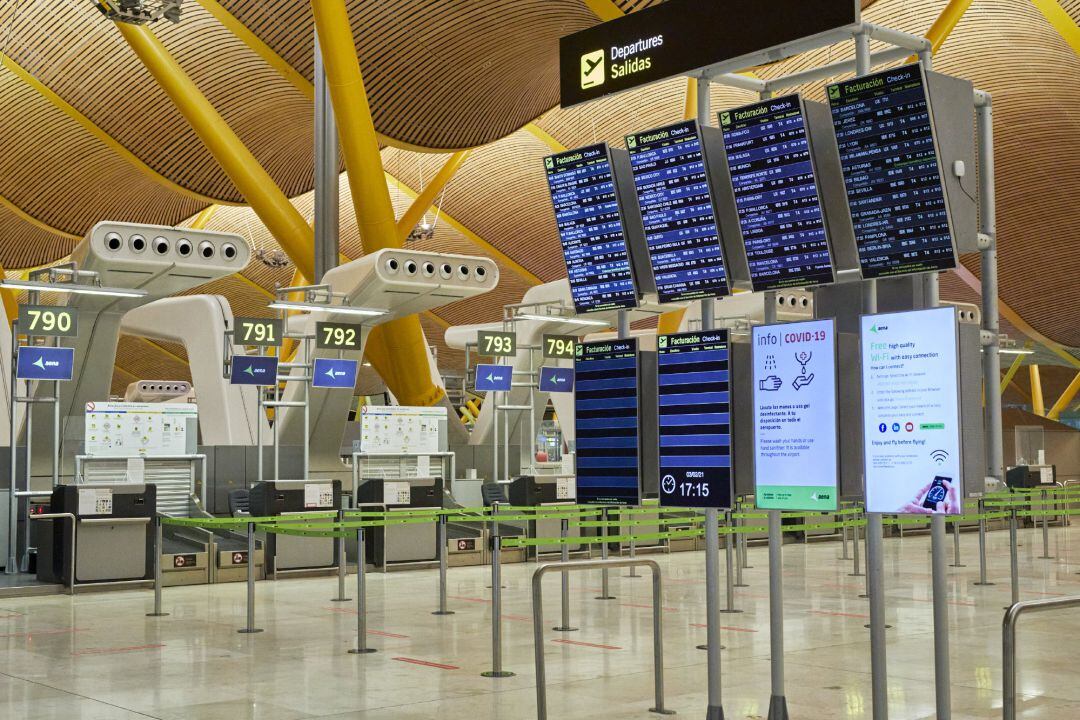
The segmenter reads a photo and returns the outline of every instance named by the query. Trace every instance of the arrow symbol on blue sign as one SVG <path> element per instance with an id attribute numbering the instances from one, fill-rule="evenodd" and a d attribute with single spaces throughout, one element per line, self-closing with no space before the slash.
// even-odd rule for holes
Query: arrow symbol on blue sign
<path id="1" fill-rule="evenodd" d="M 43 357 L 39 357 L 36 361 L 32 363 L 33 365 L 42 369 L 43 371 L 45 368 L 44 359 Z"/>

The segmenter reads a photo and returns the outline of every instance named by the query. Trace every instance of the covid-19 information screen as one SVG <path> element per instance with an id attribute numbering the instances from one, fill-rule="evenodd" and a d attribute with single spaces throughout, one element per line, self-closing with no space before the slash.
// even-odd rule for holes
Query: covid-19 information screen
<path id="1" fill-rule="evenodd" d="M 628 136 L 626 140 L 659 300 L 664 303 L 727 295 L 729 291 L 727 278 L 700 139 L 695 121 L 688 121 Z"/>
<path id="2" fill-rule="evenodd" d="M 577 344 L 575 367 L 575 417 L 577 481 L 577 500 L 582 503 L 621 504 L 637 504 L 639 499 L 639 416 L 637 339 L 629 339 Z"/>
<path id="3" fill-rule="evenodd" d="M 547 157 L 544 162 L 573 300 L 578 312 L 637 307 L 637 295 L 616 192 L 615 181 L 607 145 L 599 144 Z"/>
<path id="4" fill-rule="evenodd" d="M 802 103 L 798 95 L 791 95 L 720 113 L 720 121 L 753 289 L 759 291 L 798 286 L 809 286 L 833 282 L 833 268 L 811 155 Z"/>
<path id="5" fill-rule="evenodd" d="M 658 336 L 659 447 L 660 505 L 665 506 L 719 508 L 730 508 L 732 494 L 731 451 L 730 354 L 727 329 Z"/>
<path id="6" fill-rule="evenodd" d="M 869 278 L 955 268 L 955 253 L 925 84 L 920 63 L 828 86 L 828 92 L 863 276 Z"/>

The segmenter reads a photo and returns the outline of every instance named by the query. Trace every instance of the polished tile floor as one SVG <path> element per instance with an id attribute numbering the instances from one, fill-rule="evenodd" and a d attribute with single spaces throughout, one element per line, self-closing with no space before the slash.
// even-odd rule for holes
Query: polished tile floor
<path id="1" fill-rule="evenodd" d="M 242 584 L 165 589 L 165 618 L 146 618 L 153 600 L 149 590 L 0 600 L 0 718 L 225 720 L 376 719 L 516 720 L 536 716 L 529 588 L 532 565 L 504 566 L 504 667 L 517 675 L 500 680 L 480 677 L 491 665 L 488 575 L 484 568 L 451 568 L 449 590 L 452 616 L 434 617 L 437 574 L 428 571 L 368 576 L 372 655 L 347 655 L 355 640 L 355 603 L 331 603 L 337 580 L 325 578 L 258 583 L 258 635 L 243 635 L 245 589 Z M 861 577 L 850 577 L 851 561 L 841 562 L 838 542 L 785 546 L 787 696 L 792 720 L 871 718 L 867 605 Z M 618 570 L 610 578 L 616 600 L 598 601 L 599 572 L 572 575 L 572 619 L 579 632 L 545 634 L 550 718 L 649 718 L 653 692 L 650 582 Z M 949 569 L 953 718 L 1000 718 L 1002 608 L 1009 601 L 1007 533 L 990 533 L 990 587 L 977 586 L 976 534 L 962 535 L 964 568 Z M 886 539 L 890 719 L 903 720 L 935 717 L 928 537 Z M 664 608 L 667 706 L 683 717 L 701 718 L 705 709 L 705 653 L 694 647 L 705 640 L 703 556 L 698 552 L 658 556 L 665 575 Z M 727 720 L 751 720 L 766 715 L 769 692 L 769 647 L 766 549 L 753 547 L 735 603 L 742 613 L 724 615 L 723 702 Z M 1080 719 L 1080 611 L 1025 618 L 1020 633 L 1021 719 Z M 1041 533 L 1021 531 L 1022 589 L 1025 600 L 1080 593 L 1080 531 L 1052 529 L 1051 560 L 1042 559 Z M 558 577 L 547 579 L 546 626 L 557 624 L 559 609 Z"/>

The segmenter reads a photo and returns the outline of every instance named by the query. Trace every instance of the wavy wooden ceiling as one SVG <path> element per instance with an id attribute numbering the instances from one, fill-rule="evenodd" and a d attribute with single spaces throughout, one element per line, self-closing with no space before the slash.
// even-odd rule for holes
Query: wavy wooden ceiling
<path id="1" fill-rule="evenodd" d="M 604 139 L 621 146 L 623 133 L 680 119 L 686 83 L 678 78 L 580 108 L 551 109 L 557 100 L 557 37 L 597 22 L 586 0 L 512 0 L 441 2 L 426 0 L 353 0 L 349 5 L 378 130 L 389 138 L 434 149 L 484 145 L 473 153 L 439 199 L 444 212 L 544 281 L 564 274 L 540 162 L 552 150 L 520 127 L 531 120 L 567 147 Z M 0 148 L 0 261 L 9 270 L 61 259 L 93 223 L 103 218 L 178 224 L 213 200 L 237 204 L 241 198 L 112 27 L 85 1 L 61 3 L 1 3 L 0 51 L 72 106 L 64 114 L 8 67 L 0 68 Z M 970 78 L 995 95 L 1001 296 L 1038 330 L 1061 343 L 1080 347 L 1078 223 L 1080 100 L 1073 91 L 1080 80 L 1080 59 L 1028 1 L 977 0 L 934 61 L 937 69 Z M 181 25 L 159 24 L 153 28 L 305 216 L 311 217 L 311 107 L 306 98 L 195 2 L 187 2 Z M 310 11 L 306 0 L 224 0 L 220 3 L 305 77 L 312 75 Z M 242 277 L 219 281 L 204 289 L 226 295 L 237 313 L 264 313 L 266 290 L 291 280 L 291 268 L 271 269 L 254 260 Z M 444 322 L 460 323 L 498 320 L 504 303 L 518 300 L 530 282 L 505 263 L 498 293 L 435 310 Z M 865 12 L 866 19 L 917 33 L 926 32 L 946 0 L 879 0 Z M 388 172 L 416 191 L 437 172 L 447 155 L 386 148 L 382 155 Z M 221 206 L 209 228 L 242 233 L 255 248 L 275 250 L 278 246 L 248 209 Z M 758 69 L 766 77 L 850 55 L 848 44 Z M 484 253 L 469 237 L 442 221 L 429 248 L 451 252 Z M 350 200 L 342 183 L 342 249 L 353 258 L 361 253 Z M 748 92 L 713 86 L 712 110 L 752 101 Z M 945 298 L 970 299 L 962 284 L 945 280 Z M 441 323 L 430 315 L 422 320 L 431 340 L 441 339 Z M 614 0 L 624 12 L 653 4 L 652 0 Z M 391 184 L 396 212 L 401 213 L 409 200 Z M 1080 0 L 1067 0 L 1062 6 L 1080 22 Z M 440 361 L 460 360 L 442 345 Z M 160 371 L 174 369 L 165 353 Z M 977 257 L 963 261 L 977 273 Z M 808 92 L 820 98 L 822 82 Z"/>

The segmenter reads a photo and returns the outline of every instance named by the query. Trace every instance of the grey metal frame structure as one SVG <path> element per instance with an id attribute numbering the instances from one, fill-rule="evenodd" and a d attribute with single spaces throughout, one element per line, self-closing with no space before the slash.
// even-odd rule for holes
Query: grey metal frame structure
<path id="1" fill-rule="evenodd" d="M 1016 602 L 1008 608 L 1003 618 L 1002 629 L 1002 649 L 1003 695 L 1002 714 L 1003 720 L 1016 720 L 1017 693 L 1016 670 L 1016 627 L 1022 615 L 1035 612 L 1044 612 L 1052 610 L 1080 607 L 1080 595 L 1068 597 Z"/>

